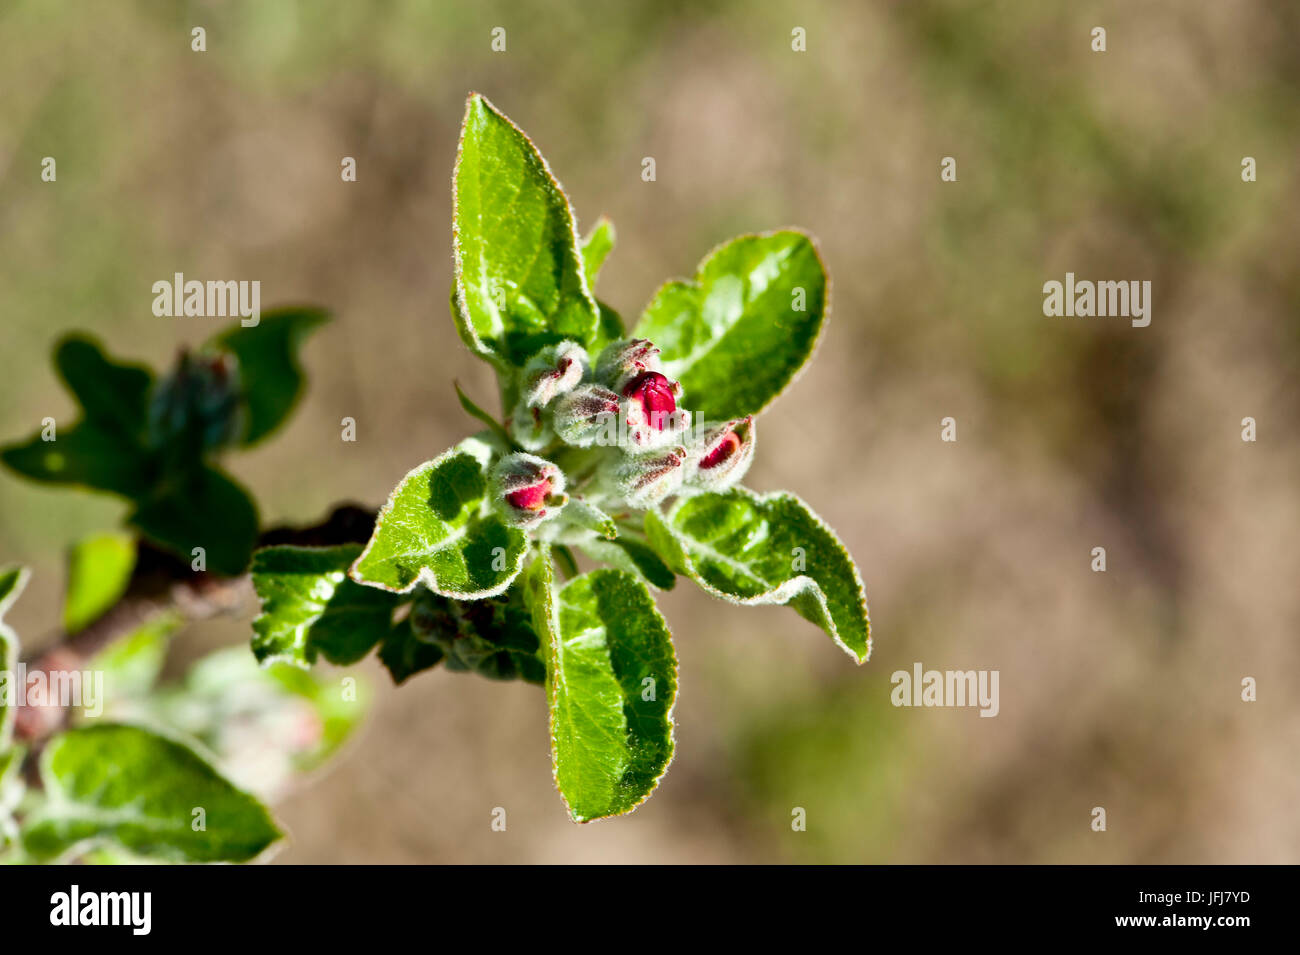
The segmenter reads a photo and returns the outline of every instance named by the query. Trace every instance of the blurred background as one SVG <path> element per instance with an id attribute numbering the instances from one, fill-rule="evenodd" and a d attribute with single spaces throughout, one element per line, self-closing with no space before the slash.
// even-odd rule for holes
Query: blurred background
<path id="1" fill-rule="evenodd" d="M 164 365 L 223 321 L 153 317 L 151 283 L 172 277 L 260 279 L 263 307 L 311 301 L 337 315 L 305 348 L 310 391 L 281 436 L 226 463 L 257 495 L 265 523 L 317 521 L 339 500 L 377 505 L 405 472 L 475 428 L 457 406 L 451 379 L 488 404 L 492 376 L 462 348 L 450 319 L 450 179 L 465 94 L 480 90 L 532 135 L 565 186 L 584 230 L 603 212 L 616 222 L 619 243 L 601 275 L 601 295 L 631 321 L 665 278 L 688 275 L 709 248 L 739 232 L 798 224 L 818 236 L 833 281 L 831 319 L 810 369 L 764 417 L 750 487 L 795 489 L 836 528 L 859 563 L 870 600 L 876 651 L 861 669 L 791 610 L 715 605 L 684 582 L 662 600 L 681 660 L 676 759 L 654 798 L 628 818 L 574 826 L 552 785 L 543 694 L 536 688 L 432 670 L 396 690 L 377 665 L 363 666 L 375 693 L 371 718 L 337 761 L 278 805 L 294 840 L 285 862 L 1300 862 L 1300 586 L 1300 270 L 1300 8 L 1292 0 L 1123 2 L 493 2 L 233 0 L 101 3 L 0 0 L 0 440 L 14 440 L 74 411 L 48 363 L 52 344 L 69 329 L 91 331 L 117 356 Z M 9 618 L 32 648 L 57 629 L 65 547 L 125 516 L 115 499 L 31 484 L 0 474 L 0 561 L 32 564 L 34 581 Z M 1153 322 L 1043 317 L 1041 284 L 1069 271 L 1081 278 L 1152 280 Z M 918 661 L 931 669 L 999 669 L 1002 710 L 893 708 L 889 675 Z M 179 639 L 184 652 L 247 640 L 248 616 L 193 627 Z M 45 155 L 57 157 L 57 185 L 39 180 Z M 357 158 L 358 182 L 340 181 L 341 157 Z M 190 51 L 191 27 L 207 29 L 207 53 Z M 341 417 L 357 419 L 357 442 L 340 442 Z M 958 442 L 939 441 L 944 416 L 958 420 Z M 1258 679 L 1258 703 L 1240 701 L 1245 676 Z M 942 157 L 957 159 L 957 182 L 940 182 Z M 1106 27 L 1108 52 L 1090 50 L 1092 27 Z M 1258 182 L 1242 183 L 1242 157 L 1257 159 Z M 1095 546 L 1107 548 L 1107 573 L 1089 570 Z M 1258 442 L 1240 440 L 1244 416 L 1258 420 Z M 1090 830 L 1094 806 L 1107 808 L 1107 832 Z M 507 832 L 490 830 L 495 806 L 508 809 Z M 807 810 L 807 832 L 791 831 L 792 808 Z M 507 52 L 489 48 L 495 26 L 506 27 Z M 639 178 L 645 156 L 656 158 L 657 182 Z M 807 52 L 791 51 L 793 28 L 806 29 Z"/>

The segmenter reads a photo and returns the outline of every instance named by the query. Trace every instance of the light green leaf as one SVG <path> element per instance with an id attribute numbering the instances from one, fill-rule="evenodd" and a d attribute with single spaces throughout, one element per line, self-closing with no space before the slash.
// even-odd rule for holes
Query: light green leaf
<path id="1" fill-rule="evenodd" d="M 580 822 L 629 812 L 648 797 L 664 773 L 673 751 L 671 712 L 676 692 L 676 661 L 668 629 L 644 584 L 627 572 L 606 569 L 584 574 L 557 590 L 548 554 L 544 551 L 526 572 L 523 586 L 537 632 L 544 635 L 547 657 L 547 687 L 555 780 L 574 820 Z"/>
<path id="2" fill-rule="evenodd" d="M 594 290 L 598 275 L 604 262 L 614 247 L 616 235 L 612 221 L 602 215 L 581 242 L 581 254 L 584 266 L 584 272 L 589 288 Z"/>
<path id="3" fill-rule="evenodd" d="M 284 546 L 266 547 L 254 553 L 251 570 L 253 584 L 262 605 L 262 613 L 253 621 L 252 649 L 260 663 L 285 662 L 305 668 L 314 663 L 319 653 L 337 665 L 350 665 L 363 659 L 388 633 L 398 598 L 384 590 L 363 586 L 347 578 L 348 569 L 362 551 L 361 544 L 349 544 L 320 548 Z"/>
<path id="4" fill-rule="evenodd" d="M 135 566 L 136 552 L 134 537 L 128 533 L 110 532 L 86 537 L 73 546 L 68 555 L 67 591 L 64 604 L 63 623 L 66 633 L 74 634 L 97 619 L 123 595 Z"/>
<path id="5" fill-rule="evenodd" d="M 354 581 L 396 592 L 409 592 L 420 582 L 436 593 L 458 599 L 477 599 L 503 592 L 522 568 L 529 542 L 523 530 L 506 524 L 492 509 L 488 498 L 488 471 L 493 448 L 476 436 L 406 474 L 379 513 L 372 538 L 349 572 Z"/>
<path id="6" fill-rule="evenodd" d="M 179 862 L 245 862 L 254 859 L 282 837 L 268 810 L 257 799 L 234 786 L 189 745 L 138 726 L 104 723 L 70 730 L 54 738 L 41 754 L 40 771 L 46 799 L 25 820 L 22 834 L 24 850 L 35 859 L 50 860 L 109 840 L 132 852 Z M 194 827 L 195 809 L 203 809 L 205 828 Z"/>
<path id="7" fill-rule="evenodd" d="M 7 705 L 9 697 L 18 693 L 21 689 L 11 683 L 15 680 L 19 642 L 17 635 L 4 620 L 5 615 L 24 589 L 29 578 L 29 570 L 24 567 L 11 567 L 0 570 L 0 755 L 11 746 L 14 720 L 16 715 L 15 708 Z"/>
<path id="8" fill-rule="evenodd" d="M 671 282 L 661 288 L 642 316 L 634 334 L 651 340 L 660 348 L 666 374 L 679 380 L 684 388 L 682 404 L 692 410 L 698 420 L 725 420 L 758 413 L 780 394 L 810 357 L 825 317 L 827 276 L 817 250 L 809 236 L 795 230 L 741 237 L 718 248 L 703 261 L 693 282 Z"/>
<path id="9" fill-rule="evenodd" d="M 613 518 L 599 508 L 580 498 L 575 497 L 570 499 L 561 514 L 561 520 L 568 524 L 587 530 L 593 531 L 609 541 L 618 537 L 618 528 Z"/>
<path id="10" fill-rule="evenodd" d="M 861 664 L 870 655 L 870 626 L 865 590 L 853 560 L 834 532 L 799 498 L 784 491 L 761 496 L 741 487 L 722 493 L 706 493 L 679 500 L 665 517 L 648 511 L 645 524 L 652 544 L 678 571 L 690 577 L 711 594 L 738 604 L 787 604 L 828 633 L 837 644 Z"/>
<path id="11" fill-rule="evenodd" d="M 128 521 L 145 535 L 187 561 L 193 561 L 195 547 L 203 548 L 207 570 L 223 576 L 237 576 L 246 569 L 257 537 L 258 521 L 254 504 L 242 487 L 215 467 L 203 466 L 194 472 L 174 475 L 168 482 L 159 486 L 152 495 L 138 504 Z"/>
<path id="12" fill-rule="evenodd" d="M 179 612 L 165 611 L 150 618 L 126 634 L 111 642 L 91 658 L 87 665 L 88 670 L 103 673 L 105 696 L 109 705 L 142 697 L 153 688 L 164 666 L 171 636 L 180 628 L 185 619 Z"/>
<path id="13" fill-rule="evenodd" d="M 331 316 L 324 310 L 307 306 L 270 311 L 262 315 L 257 325 L 248 327 L 237 324 L 215 336 L 204 348 L 231 352 L 238 358 L 240 383 L 247 412 L 248 423 L 241 442 L 245 446 L 256 444 L 280 426 L 288 416 L 304 389 L 304 376 L 298 360 L 298 351 L 303 341 Z"/>
<path id="14" fill-rule="evenodd" d="M 459 333 L 469 348 L 504 371 L 521 364 L 543 345 L 571 338 L 586 346 L 596 333 L 599 311 L 587 285 L 573 215 L 567 199 L 539 152 L 524 133 L 480 95 L 474 94 L 468 100 L 454 175 L 453 245 L 456 281 L 453 303 Z"/>

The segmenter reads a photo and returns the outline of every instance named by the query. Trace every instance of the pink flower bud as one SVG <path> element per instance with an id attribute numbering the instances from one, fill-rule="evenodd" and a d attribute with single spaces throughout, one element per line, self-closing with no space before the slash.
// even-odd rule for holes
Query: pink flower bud
<path id="1" fill-rule="evenodd" d="M 679 489 L 683 480 L 687 455 L 686 448 L 678 446 L 654 453 L 626 457 L 618 467 L 615 475 L 619 493 L 631 507 L 643 509 L 652 507 Z"/>
<path id="2" fill-rule="evenodd" d="M 565 341 L 558 344 L 545 347 L 526 364 L 522 376 L 521 398 L 526 407 L 538 408 L 544 407 L 557 396 L 569 391 L 581 383 L 587 374 L 589 361 L 585 350 L 575 342 Z"/>
<path id="3" fill-rule="evenodd" d="M 567 501 L 564 491 L 565 479 L 561 470 L 551 462 L 527 453 L 515 453 L 503 457 L 494 468 L 492 476 L 494 496 L 498 510 L 512 525 L 526 529 L 534 528 L 557 514 Z"/>
<path id="4" fill-rule="evenodd" d="M 599 355 L 595 370 L 595 377 L 597 381 L 615 391 L 621 392 L 630 381 L 646 372 L 660 372 L 659 349 L 647 339 L 625 339 L 610 344 Z"/>
<path id="5" fill-rule="evenodd" d="M 635 446 L 644 448 L 660 446 L 675 440 L 677 435 L 689 427 L 690 416 L 686 409 L 677 409 L 677 399 L 681 392 L 680 384 L 657 372 L 644 372 L 626 383 L 622 391 L 629 438 Z"/>
<path id="6" fill-rule="evenodd" d="M 699 429 L 699 438 L 690 446 L 689 459 L 693 464 L 689 466 L 686 481 L 692 486 L 712 490 L 722 490 L 733 485 L 743 477 L 753 459 L 756 431 L 752 416 L 704 426 Z"/>
<path id="7" fill-rule="evenodd" d="M 597 443 L 611 445 L 617 444 L 617 424 L 620 401 L 617 394 L 599 385 L 587 384 L 578 387 L 564 395 L 556 402 L 554 413 L 554 428 L 557 435 L 566 443 L 580 447 L 589 447 Z"/>

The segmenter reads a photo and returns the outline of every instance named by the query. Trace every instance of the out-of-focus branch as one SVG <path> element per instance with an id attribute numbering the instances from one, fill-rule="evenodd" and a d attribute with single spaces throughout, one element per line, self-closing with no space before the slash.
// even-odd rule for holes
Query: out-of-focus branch
<path id="1" fill-rule="evenodd" d="M 62 634 L 26 664 L 27 674 L 80 670 L 104 647 L 163 611 L 176 611 L 191 621 L 237 611 L 248 604 L 252 595 L 249 576 L 227 578 L 192 569 L 190 564 L 142 540 L 137 543 L 137 562 L 123 595 L 104 614 L 76 634 Z M 375 511 L 350 504 L 337 506 L 324 522 L 306 527 L 281 526 L 267 530 L 259 537 L 257 547 L 277 545 L 320 546 L 366 542 L 374 529 Z M 16 737 L 29 743 L 42 740 L 63 727 L 69 715 L 60 701 L 50 698 L 42 705 L 24 705 L 17 708 L 15 727 Z"/>

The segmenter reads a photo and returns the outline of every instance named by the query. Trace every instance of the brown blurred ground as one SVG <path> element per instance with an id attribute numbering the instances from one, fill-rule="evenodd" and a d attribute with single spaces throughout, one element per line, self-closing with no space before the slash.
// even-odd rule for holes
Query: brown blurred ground
<path id="1" fill-rule="evenodd" d="M 469 431 L 449 381 L 486 401 L 491 377 L 460 345 L 448 316 L 450 172 L 465 93 L 479 89 L 531 133 L 566 186 L 583 225 L 610 214 L 620 241 L 602 276 L 602 295 L 632 319 L 664 278 L 688 274 L 707 249 L 736 232 L 799 224 L 818 235 L 833 278 L 833 317 L 812 368 L 762 420 L 759 457 L 747 484 L 795 489 L 837 529 L 859 562 L 870 596 L 877 651 L 861 669 L 789 610 L 723 608 L 682 586 L 663 601 L 682 661 L 676 760 L 656 796 L 631 817 L 579 827 L 568 822 L 551 784 L 543 699 L 537 689 L 432 672 L 395 691 L 375 666 L 366 668 L 379 691 L 372 721 L 330 773 L 280 807 L 296 841 L 285 862 L 683 861 L 1300 862 L 1300 653 L 1299 430 L 1300 252 L 1300 10 L 1291 2 L 1029 3 L 498 4 L 277 2 L 83 4 L 19 0 L 0 7 L 0 402 L 6 440 L 71 410 L 47 363 L 51 344 L 68 329 L 89 329 L 119 354 L 157 363 L 215 330 L 214 321 L 153 318 L 151 282 L 172 275 L 261 279 L 264 305 L 311 300 L 338 316 L 306 349 L 312 389 L 285 434 L 231 465 L 258 495 L 266 522 L 314 520 L 340 499 L 379 503 L 401 474 Z M 0 558 L 34 565 L 33 585 L 10 619 L 31 640 L 55 626 L 64 546 L 123 515 L 113 501 L 34 486 L 0 475 Z M 1041 284 L 1070 270 L 1089 278 L 1153 280 L 1153 324 L 1043 318 Z M 892 708 L 889 675 L 912 666 L 1000 669 L 1002 714 Z M 245 640 L 246 622 L 224 622 L 194 641 Z M 958 158 L 958 182 L 939 182 L 940 157 Z M 207 27 L 208 53 L 189 52 L 192 25 Z M 38 180 L 44 155 L 58 157 L 58 184 Z M 339 160 L 357 157 L 359 182 L 340 183 Z M 1090 52 L 1089 29 L 1107 27 L 1109 52 Z M 1092 547 L 1107 547 L 1109 572 L 1089 572 Z M 939 420 L 958 419 L 958 443 L 939 442 Z M 1259 702 L 1239 702 L 1242 677 L 1259 680 Z M 1089 831 L 1091 807 L 1107 807 L 1109 831 Z M 357 418 L 358 442 L 339 441 L 341 417 Z M 1244 155 L 1258 159 L 1259 182 L 1240 182 Z M 641 157 L 656 157 L 658 182 L 640 181 Z M 808 53 L 790 51 L 792 27 L 808 30 Z M 1238 436 L 1245 415 L 1260 422 L 1255 445 Z M 489 33 L 507 27 L 508 52 L 492 54 Z M 808 809 L 808 832 L 790 831 L 793 806 Z M 490 831 L 494 806 L 508 809 L 508 832 Z"/>

